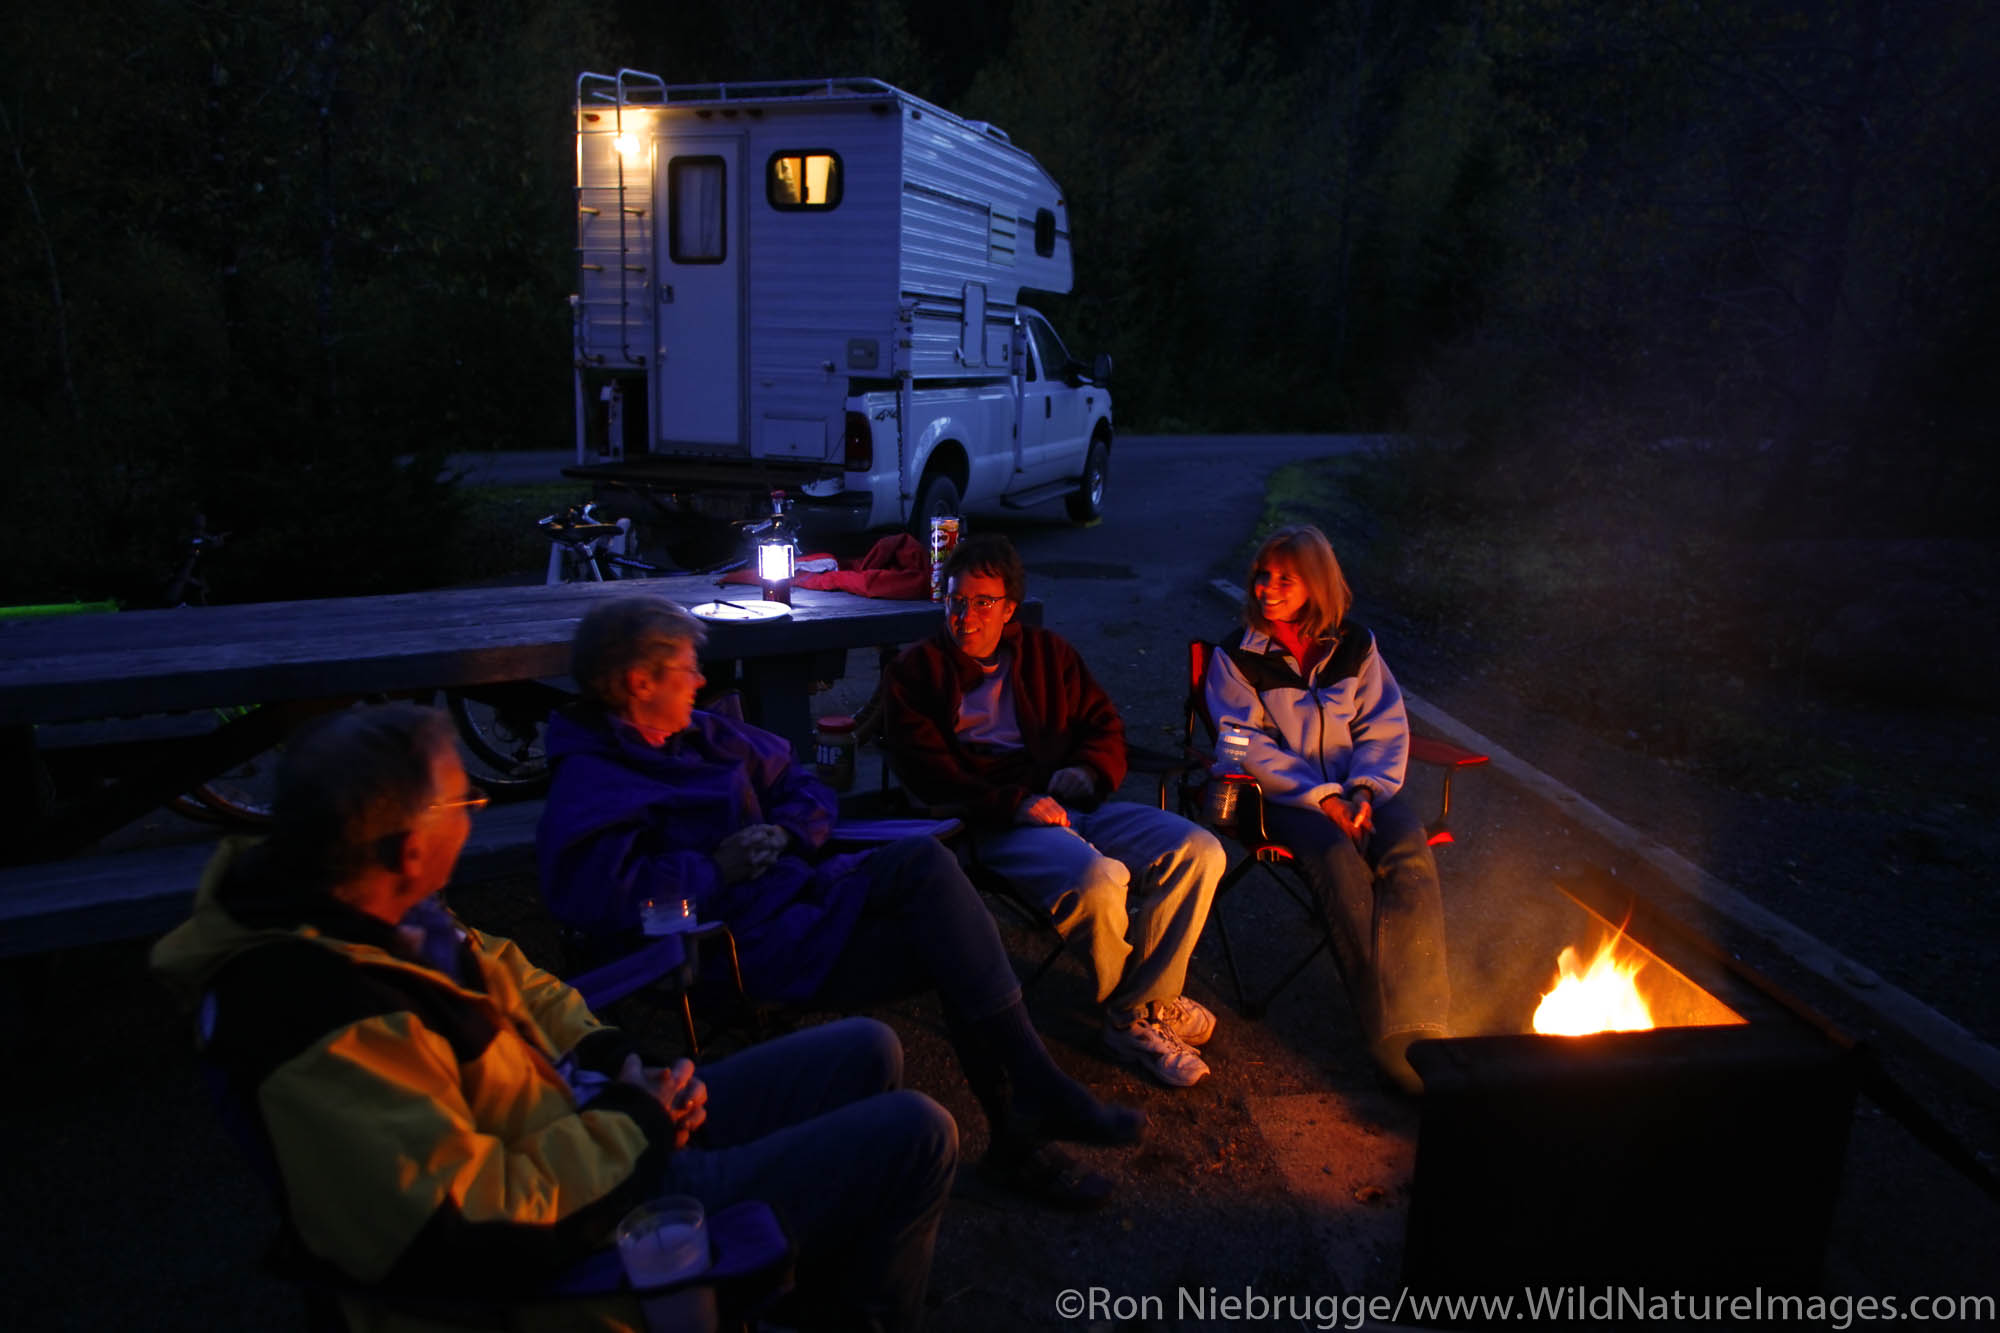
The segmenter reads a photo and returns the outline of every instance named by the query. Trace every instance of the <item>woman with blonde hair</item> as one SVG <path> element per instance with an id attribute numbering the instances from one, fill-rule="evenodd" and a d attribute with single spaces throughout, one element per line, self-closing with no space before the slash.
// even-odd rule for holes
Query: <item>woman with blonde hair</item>
<path id="1" fill-rule="evenodd" d="M 1252 562 L 1242 628 L 1218 645 L 1206 681 L 1206 705 L 1219 728 L 1235 728 L 1249 738 L 1246 768 L 1263 790 L 1267 833 L 1293 851 L 1303 872 L 1328 905 L 1344 981 L 1378 1066 L 1395 1085 L 1413 1093 L 1422 1088 L 1404 1053 L 1413 1040 L 1445 1036 L 1449 1005 L 1440 881 L 1421 820 L 1401 796 L 1411 740 L 1403 698 L 1368 629 L 1350 620 L 1352 593 L 1326 536 L 1313 526 L 1283 528 L 1262 542 Z"/>

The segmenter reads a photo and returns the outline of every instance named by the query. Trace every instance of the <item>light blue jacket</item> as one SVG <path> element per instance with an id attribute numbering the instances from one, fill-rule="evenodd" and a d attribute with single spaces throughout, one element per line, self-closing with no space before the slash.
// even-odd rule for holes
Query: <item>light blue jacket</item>
<path id="1" fill-rule="evenodd" d="M 1360 783 L 1374 789 L 1374 800 L 1386 802 L 1401 790 L 1407 769 L 1411 735 L 1402 694 L 1366 628 L 1348 620 L 1341 625 L 1331 653 L 1307 678 L 1298 662 L 1269 635 L 1253 629 L 1239 630 L 1216 647 L 1205 681 L 1206 705 L 1218 728 L 1233 726 L 1250 736 L 1246 769 L 1259 783 L 1267 801 L 1309 808 Z"/>

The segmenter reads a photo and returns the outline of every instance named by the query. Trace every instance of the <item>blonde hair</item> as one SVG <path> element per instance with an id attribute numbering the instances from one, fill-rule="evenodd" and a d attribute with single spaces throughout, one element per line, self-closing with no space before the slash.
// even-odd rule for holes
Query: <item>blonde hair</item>
<path id="1" fill-rule="evenodd" d="M 1251 562 L 1244 606 L 1245 624 L 1268 633 L 1270 628 L 1256 596 L 1256 572 L 1276 561 L 1287 563 L 1306 588 L 1307 600 L 1296 625 L 1307 639 L 1317 638 L 1339 626 L 1352 608 L 1353 594 L 1328 539 L 1316 526 L 1302 525 L 1282 528 L 1263 541 Z"/>

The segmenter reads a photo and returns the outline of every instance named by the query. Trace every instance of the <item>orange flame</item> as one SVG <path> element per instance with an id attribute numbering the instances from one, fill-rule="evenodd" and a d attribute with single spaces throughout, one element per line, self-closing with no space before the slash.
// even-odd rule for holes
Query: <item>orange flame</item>
<path id="1" fill-rule="evenodd" d="M 1574 1036 L 1603 1031 L 1648 1030 L 1656 1024 L 1633 979 L 1644 965 L 1643 960 L 1621 964 L 1614 956 L 1620 936 L 1613 936 L 1602 943 L 1587 967 L 1580 968 L 1577 949 L 1565 946 L 1559 954 L 1557 979 L 1552 989 L 1545 994 L 1532 1019 L 1535 1033 Z"/>

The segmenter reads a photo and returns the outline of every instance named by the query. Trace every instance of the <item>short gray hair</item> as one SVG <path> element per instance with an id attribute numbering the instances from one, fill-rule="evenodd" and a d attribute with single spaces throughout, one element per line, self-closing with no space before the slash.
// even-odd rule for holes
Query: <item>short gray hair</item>
<path id="1" fill-rule="evenodd" d="M 626 674 L 635 667 L 650 667 L 664 660 L 685 643 L 697 649 L 706 641 L 703 626 L 677 604 L 656 595 L 637 595 L 619 598 L 592 609 L 579 624 L 572 643 L 571 673 L 585 697 L 613 712 L 623 712 L 630 703 Z"/>
<path id="2" fill-rule="evenodd" d="M 348 882 L 384 857 L 386 840 L 406 831 L 440 794 L 434 791 L 432 763 L 455 744 L 450 720 L 443 712 L 406 702 L 341 712 L 313 723 L 288 742 L 277 772 L 271 849 L 303 887 L 324 891 Z"/>

